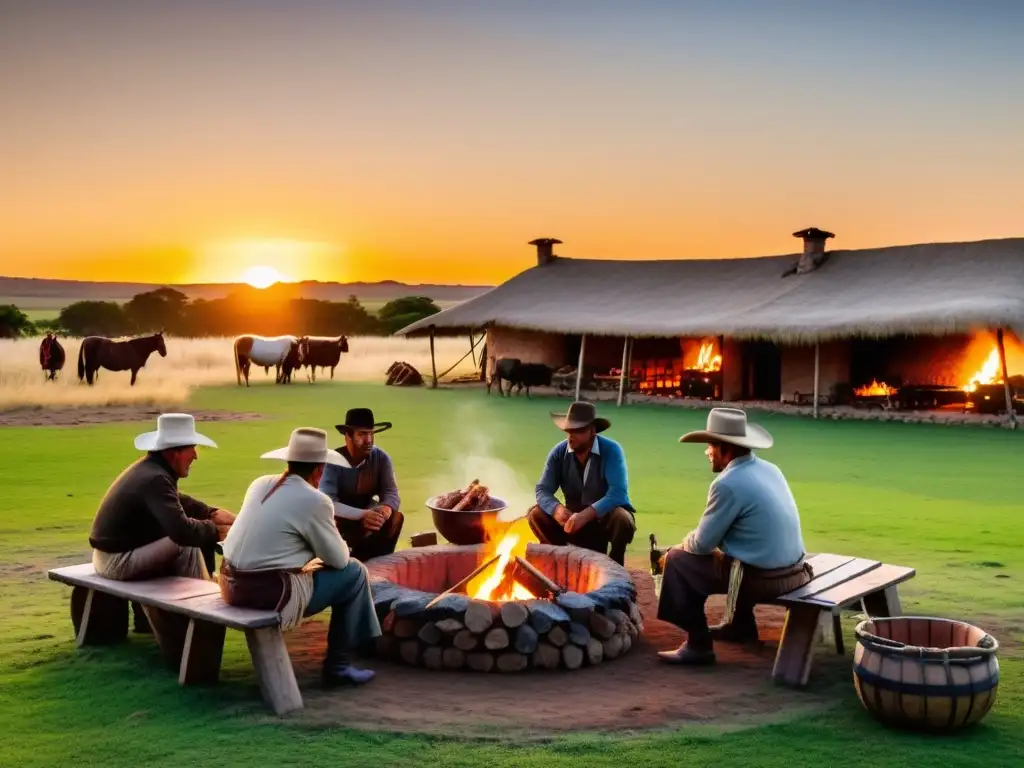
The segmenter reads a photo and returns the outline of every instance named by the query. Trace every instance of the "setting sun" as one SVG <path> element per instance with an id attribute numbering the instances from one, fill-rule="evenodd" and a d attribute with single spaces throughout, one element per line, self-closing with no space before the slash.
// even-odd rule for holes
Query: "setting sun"
<path id="1" fill-rule="evenodd" d="M 276 283 L 285 281 L 285 277 L 277 270 L 272 267 L 266 266 L 254 266 L 245 271 L 242 277 L 243 282 L 247 283 L 255 288 L 264 289 Z"/>

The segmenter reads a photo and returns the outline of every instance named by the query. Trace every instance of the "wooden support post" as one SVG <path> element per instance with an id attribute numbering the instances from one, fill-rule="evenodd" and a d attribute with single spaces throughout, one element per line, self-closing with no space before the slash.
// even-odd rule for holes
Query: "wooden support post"
<path id="1" fill-rule="evenodd" d="M 813 398 L 813 418 L 817 419 L 819 415 L 819 393 L 820 371 L 820 342 L 816 341 L 815 346 L 814 371 Z"/>
<path id="2" fill-rule="evenodd" d="M 275 714 L 280 715 L 303 708 L 303 701 L 296 680 L 286 644 L 279 627 L 269 627 L 258 629 L 249 629 L 244 632 L 263 698 Z"/>
<path id="3" fill-rule="evenodd" d="M 432 379 L 431 388 L 437 388 L 437 377 L 435 355 L 435 333 L 433 325 L 430 328 L 429 337 L 432 373 Z"/>
<path id="4" fill-rule="evenodd" d="M 469 334 L 470 348 L 470 352 L 472 356 L 472 361 L 475 369 L 477 364 L 475 352 L 476 341 L 474 339 L 472 331 L 471 330 Z"/>
<path id="5" fill-rule="evenodd" d="M 620 379 L 617 406 L 621 406 L 623 401 L 624 394 L 625 382 L 628 377 L 629 371 L 628 364 L 629 366 L 628 355 L 629 351 L 630 337 L 626 336 L 623 343 L 622 365 Z"/>
<path id="6" fill-rule="evenodd" d="M 186 633 L 180 661 L 179 674 L 179 685 L 210 683 L 214 683 L 218 680 L 222 657 L 226 630 L 226 626 L 192 618 L 189 622 Z"/>
<path id="7" fill-rule="evenodd" d="M 1017 421 L 1013 398 L 1012 391 L 1009 379 L 1008 370 L 1005 353 L 1004 338 L 1004 330 L 1001 328 L 996 331 L 997 348 L 999 356 L 1004 387 L 1004 392 L 1009 424 L 1011 429 L 1017 429 Z"/>
<path id="8" fill-rule="evenodd" d="M 581 383 L 585 356 L 585 346 L 586 336 L 584 333 L 581 337 L 581 343 L 578 361 L 577 375 L 576 379 L 574 400 L 578 401 L 580 398 Z"/>

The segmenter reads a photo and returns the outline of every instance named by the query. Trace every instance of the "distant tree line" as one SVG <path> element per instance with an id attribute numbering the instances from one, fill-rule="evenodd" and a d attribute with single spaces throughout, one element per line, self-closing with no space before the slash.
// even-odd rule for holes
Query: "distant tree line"
<path id="1" fill-rule="evenodd" d="M 0 334 L 14 337 L 49 331 L 75 336 L 97 335 L 118 336 L 149 333 L 163 329 L 167 334 L 184 337 L 231 336 L 248 333 L 270 336 L 290 334 L 326 336 L 349 335 L 389 335 L 410 323 L 441 311 L 429 297 L 409 296 L 392 300 L 375 312 L 368 311 L 353 294 L 344 302 L 298 298 L 289 286 L 273 286 L 267 289 L 241 288 L 218 300 L 190 299 L 180 291 L 166 287 L 138 294 L 125 303 L 89 300 L 76 302 L 63 308 L 57 319 L 33 323 L 15 306 L 0 307 Z"/>

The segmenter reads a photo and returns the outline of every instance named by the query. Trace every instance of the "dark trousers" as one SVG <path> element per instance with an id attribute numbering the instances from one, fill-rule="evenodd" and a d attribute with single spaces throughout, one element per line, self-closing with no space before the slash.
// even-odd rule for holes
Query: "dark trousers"
<path id="1" fill-rule="evenodd" d="M 657 618 L 671 623 L 686 631 L 688 645 L 695 650 L 705 650 L 712 646 L 711 636 L 705 612 L 706 599 L 713 594 L 728 594 L 730 569 L 734 559 L 717 550 L 710 555 L 694 555 L 678 547 L 673 547 L 666 552 Z M 809 581 L 811 576 L 801 562 L 793 567 L 766 571 L 746 566 L 732 624 L 739 630 L 757 633 L 753 610 L 756 602 L 768 600 L 798 588 Z"/>
<path id="2" fill-rule="evenodd" d="M 571 544 L 606 554 L 617 563 L 624 565 L 625 549 L 634 537 L 636 527 L 633 513 L 619 506 L 603 517 L 595 520 L 571 534 L 566 533 L 561 524 L 537 506 L 533 506 L 528 513 L 528 522 L 535 536 L 543 543 L 560 546 Z"/>
<path id="3" fill-rule="evenodd" d="M 396 509 L 378 531 L 369 531 L 364 528 L 362 520 L 352 520 L 336 517 L 336 523 L 339 531 L 349 547 L 351 556 L 359 561 L 364 562 L 376 557 L 391 554 L 395 551 L 403 526 L 404 518 L 402 514 Z"/>

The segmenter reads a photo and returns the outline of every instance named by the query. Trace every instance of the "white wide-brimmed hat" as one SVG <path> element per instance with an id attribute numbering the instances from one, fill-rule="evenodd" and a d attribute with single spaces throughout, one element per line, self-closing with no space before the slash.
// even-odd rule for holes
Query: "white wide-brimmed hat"
<path id="1" fill-rule="evenodd" d="M 773 439 L 768 431 L 756 424 L 748 424 L 746 414 L 743 410 L 731 408 L 713 408 L 708 413 L 706 429 L 687 433 L 679 438 L 679 442 L 724 442 L 752 449 L 770 448 L 773 444 Z"/>
<path id="2" fill-rule="evenodd" d="M 195 420 L 192 415 L 181 413 L 168 413 L 159 415 L 157 422 L 157 430 L 138 435 L 134 441 L 135 448 L 139 450 L 153 451 L 193 445 L 201 445 L 217 448 L 216 443 L 211 439 L 195 431 Z"/>
<path id="3" fill-rule="evenodd" d="M 347 466 L 348 464 L 340 453 L 328 447 L 326 431 L 315 428 L 297 428 L 292 432 L 287 446 L 262 454 L 261 458 L 310 463 L 326 463 Z"/>

